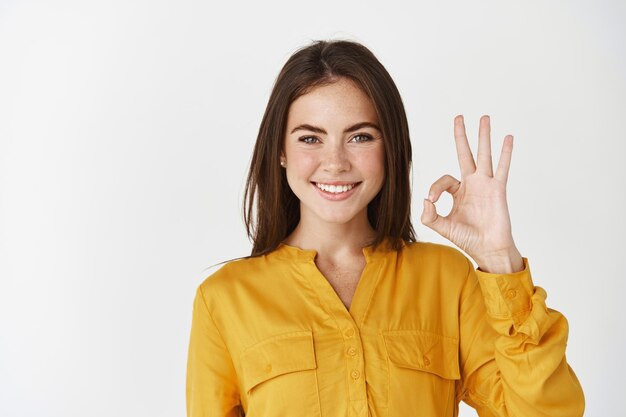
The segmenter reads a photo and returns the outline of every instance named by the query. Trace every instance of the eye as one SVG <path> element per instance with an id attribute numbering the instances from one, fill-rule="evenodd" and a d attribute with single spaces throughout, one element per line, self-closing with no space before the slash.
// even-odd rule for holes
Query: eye
<path id="1" fill-rule="evenodd" d="M 317 143 L 315 142 L 318 141 L 319 143 L 319 139 L 313 136 L 305 136 L 299 138 L 299 141 L 302 142 L 309 144 Z"/>
<path id="2" fill-rule="evenodd" d="M 365 134 L 359 134 L 351 138 L 357 142 L 365 142 L 373 140 L 373 137 L 369 135 Z"/>

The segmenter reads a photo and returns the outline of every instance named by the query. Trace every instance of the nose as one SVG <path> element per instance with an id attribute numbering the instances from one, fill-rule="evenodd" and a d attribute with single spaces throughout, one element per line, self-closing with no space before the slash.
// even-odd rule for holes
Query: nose
<path id="1" fill-rule="evenodd" d="M 350 170 L 351 166 L 348 153 L 346 151 L 342 143 L 338 143 L 327 147 L 323 155 L 323 159 L 322 164 L 324 170 L 330 173 L 336 173 Z"/>

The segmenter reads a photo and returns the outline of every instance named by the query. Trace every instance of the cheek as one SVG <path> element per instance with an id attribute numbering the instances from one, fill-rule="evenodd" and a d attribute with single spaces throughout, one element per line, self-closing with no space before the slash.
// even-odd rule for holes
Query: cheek
<path id="1" fill-rule="evenodd" d="M 315 171 L 318 165 L 317 158 L 312 153 L 300 152 L 293 152 L 287 155 L 287 176 L 293 180 L 300 179 L 308 179 Z"/>
<path id="2" fill-rule="evenodd" d="M 382 149 L 373 149 L 368 152 L 364 153 L 358 156 L 359 166 L 364 174 L 370 177 L 380 177 L 381 182 L 383 181 L 385 173 L 385 169 L 384 167 L 385 163 L 384 152 Z"/>

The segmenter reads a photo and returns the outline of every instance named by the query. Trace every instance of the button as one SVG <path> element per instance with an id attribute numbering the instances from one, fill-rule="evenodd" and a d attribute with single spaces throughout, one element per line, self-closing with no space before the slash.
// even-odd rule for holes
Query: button
<path id="1" fill-rule="evenodd" d="M 357 379 L 360 377 L 360 372 L 356 370 L 353 370 L 351 373 L 351 377 L 356 380 Z"/>
<path id="2" fill-rule="evenodd" d="M 355 332 L 353 328 L 346 330 L 345 335 L 345 336 L 349 338 L 353 336 Z"/>
<path id="3" fill-rule="evenodd" d="M 349 347 L 347 351 L 347 352 L 350 356 L 354 356 L 357 355 L 358 350 L 354 347 Z"/>
<path id="4" fill-rule="evenodd" d="M 506 298 L 510 299 L 514 298 L 517 294 L 517 291 L 512 289 L 506 292 Z"/>
<path id="5" fill-rule="evenodd" d="M 430 365 L 430 361 L 428 357 L 425 356 L 423 360 L 423 361 L 425 365 L 425 366 L 429 366 Z"/>
<path id="6" fill-rule="evenodd" d="M 267 364 L 265 368 L 265 370 L 268 374 L 269 373 L 272 371 L 272 366 L 271 364 Z"/>

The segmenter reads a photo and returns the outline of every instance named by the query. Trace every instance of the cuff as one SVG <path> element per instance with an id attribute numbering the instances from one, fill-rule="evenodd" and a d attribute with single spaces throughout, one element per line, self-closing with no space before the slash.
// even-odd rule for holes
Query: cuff
<path id="1" fill-rule="evenodd" d="M 476 273 L 483 295 L 488 314 L 492 317 L 498 319 L 512 319 L 516 326 L 520 325 L 528 316 L 532 308 L 531 298 L 534 292 L 534 288 L 527 258 L 523 257 L 524 265 L 524 269 L 520 271 L 508 274 L 488 273 L 476 268 Z"/>

